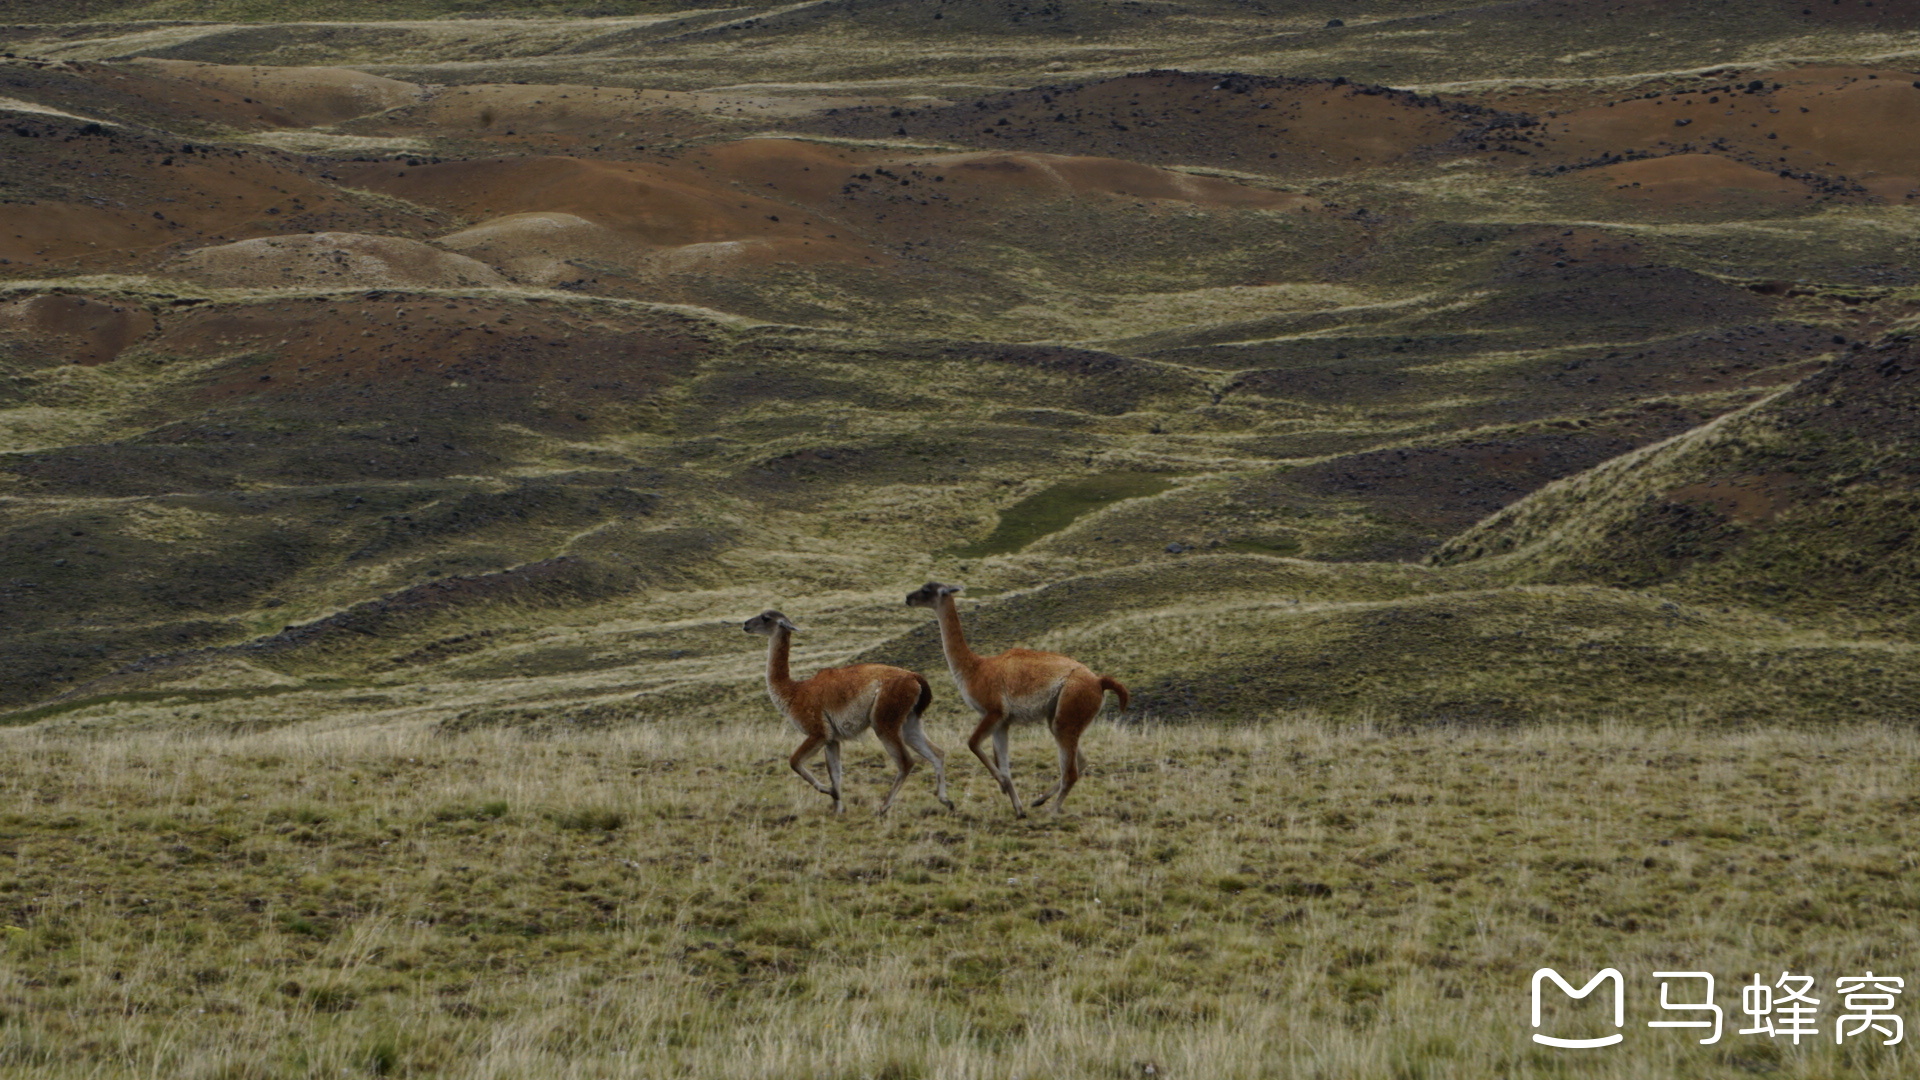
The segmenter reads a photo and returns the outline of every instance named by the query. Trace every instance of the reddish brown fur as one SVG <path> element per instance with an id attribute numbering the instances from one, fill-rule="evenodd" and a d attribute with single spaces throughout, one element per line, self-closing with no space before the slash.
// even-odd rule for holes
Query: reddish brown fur
<path id="1" fill-rule="evenodd" d="M 1016 817 L 1026 814 L 1013 786 L 1008 755 L 1008 728 L 1014 719 L 1045 719 L 1057 744 L 1061 774 L 1055 786 L 1032 804 L 1035 808 L 1054 798 L 1057 813 L 1086 767 L 1078 742 L 1101 708 L 1106 690 L 1113 690 L 1124 709 L 1129 699 L 1127 689 L 1112 677 L 1097 675 L 1080 662 L 1059 654 L 1016 648 L 988 658 L 973 653 L 965 641 L 953 595 L 959 588 L 930 583 L 907 598 L 908 605 L 931 607 L 939 619 L 943 647 L 951 673 L 964 700 L 982 716 L 969 740 L 969 748 L 983 762 L 1012 802 Z M 990 759 L 982 745 L 990 738 L 996 754 Z"/>
<path id="2" fill-rule="evenodd" d="M 768 693 L 805 739 L 789 760 L 790 767 L 813 787 L 832 798 L 835 812 L 843 812 L 840 743 L 871 726 L 897 770 L 894 783 L 878 811 L 888 813 L 914 766 L 913 752 L 929 760 L 936 772 L 936 797 L 952 810 L 946 791 L 943 754 L 926 739 L 921 729 L 921 717 L 932 698 L 930 683 L 918 673 L 882 664 L 861 664 L 823 669 L 804 681 L 796 681 L 789 674 L 790 641 L 794 627 L 778 612 L 769 611 L 747 622 L 746 631 L 770 636 L 767 673 Z M 823 785 L 804 763 L 824 747 L 831 783 Z"/>

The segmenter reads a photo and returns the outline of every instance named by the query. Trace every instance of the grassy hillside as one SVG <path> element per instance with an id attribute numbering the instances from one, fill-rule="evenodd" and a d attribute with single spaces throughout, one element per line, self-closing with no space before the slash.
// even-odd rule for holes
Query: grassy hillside
<path id="1" fill-rule="evenodd" d="M 1874 133 L 1916 120 L 1918 78 L 1882 60 L 1908 15 L 1846 4 L 1818 10 L 1673 5 L 832 4 L 716 10 L 384 9 L 377 33 L 327 6 L 105 5 L 7 29 L 0 316 L 0 545 L 15 719 L 92 716 L 90 702 L 314 692 L 316 701 L 429 693 L 437 721 L 474 725 L 539 714 L 657 716 L 695 700 L 751 701 L 754 643 L 722 631 L 771 603 L 808 620 L 807 658 L 932 658 L 928 626 L 897 599 L 928 576 L 962 581 L 985 639 L 1071 648 L 1138 687 L 1143 716 L 1207 716 L 1306 706 L 1407 722 L 1654 715 L 1727 722 L 1907 716 L 1908 607 L 1905 400 L 1855 369 L 1893 356 L 1916 295 L 1909 261 L 1920 160 Z"/>
<path id="2" fill-rule="evenodd" d="M 1915 529 L 1914 414 L 1920 407 L 1920 358 L 1908 333 L 1897 333 L 1869 346 L 1855 346 L 1818 374 L 1775 396 L 1714 423 L 1547 488 L 1449 541 L 1435 555 L 1436 562 L 1456 563 L 1494 556 L 1510 576 L 1539 581 L 1596 581 L 1742 605 L 1808 621 L 1829 621 L 1877 635 L 1913 639 Z"/>

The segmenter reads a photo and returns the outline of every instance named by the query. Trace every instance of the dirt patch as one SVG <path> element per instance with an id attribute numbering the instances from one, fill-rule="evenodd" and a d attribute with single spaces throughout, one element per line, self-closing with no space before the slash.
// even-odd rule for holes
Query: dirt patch
<path id="1" fill-rule="evenodd" d="M 339 171 L 349 183 L 446 209 L 480 222 L 517 215 L 564 215 L 612 230 L 625 244 L 662 251 L 696 245 L 750 242 L 727 253 L 742 262 L 867 262 L 874 258 L 863 245 L 841 237 L 835 227 L 784 203 L 736 191 L 691 169 L 555 157 L 527 157 L 423 165 L 345 165 Z M 608 246 L 606 233 L 576 233 L 592 252 Z M 495 229 L 496 235 L 528 231 L 524 219 Z M 455 243 L 485 250 L 472 236 L 461 236 Z M 558 220 L 549 216 L 538 231 Z"/>
<path id="2" fill-rule="evenodd" d="M 573 556 L 562 556 L 487 574 L 459 575 L 410 587 L 384 597 L 360 603 L 334 615 L 300 626 L 290 626 L 279 633 L 237 648 L 250 654 L 270 654 L 314 647 L 338 646 L 386 636 L 416 625 L 444 612 L 506 601 L 535 605 L 577 603 L 616 594 L 627 584 L 626 576 L 611 568 Z"/>
<path id="3" fill-rule="evenodd" d="M 225 104 L 238 97 L 240 104 L 254 107 L 253 114 L 264 124 L 276 127 L 302 127 L 329 124 L 417 102 L 426 94 L 420 85 L 339 67 L 287 67 L 224 65 L 178 60 L 144 58 L 133 62 L 134 71 L 154 71 L 176 82 L 194 84 L 218 92 L 212 96 L 214 103 Z"/>
<path id="4" fill-rule="evenodd" d="M 1665 493 L 1661 498 L 1668 502 L 1710 508 L 1739 525 L 1751 525 L 1769 521 L 1793 502 L 1793 491 L 1798 478 L 1785 474 L 1763 474 L 1689 484 Z"/>
<path id="5" fill-rule="evenodd" d="M 1048 381 L 1010 396 L 1009 405 L 1038 403 L 1032 395 L 1038 390 L 1048 406 L 1096 416 L 1116 416 L 1137 409 L 1152 399 L 1173 400 L 1189 406 L 1205 399 L 1206 389 L 1200 381 L 1177 369 L 1115 354 L 1060 346 L 969 343 L 944 347 L 933 355 L 966 359 L 1043 374 Z M 1003 383 L 1002 374 L 985 367 L 982 382 Z"/>
<path id="6" fill-rule="evenodd" d="M 304 174 L 307 163 L 276 152 L 162 139 L 156 135 L 53 117 L 19 115 L 0 127 L 0 158 L 7 160 L 10 202 L 0 203 L 0 273 L 17 273 L 43 266 L 124 270 L 152 266 L 171 252 L 257 236 L 328 231 L 413 232 L 424 225 L 426 217 L 394 206 L 371 208 L 345 196 L 322 179 Z"/>
<path id="7" fill-rule="evenodd" d="M 1584 179 L 1599 186 L 1603 194 L 1629 201 L 1672 207 L 1704 207 L 1726 210 L 1728 200 L 1735 199 L 1766 205 L 1784 205 L 1811 200 L 1816 194 L 1806 184 L 1712 154 L 1687 153 L 1605 167 L 1583 174 Z"/>
<path id="8" fill-rule="evenodd" d="M 1028 153 L 982 152 L 936 156 L 903 164 L 946 170 L 960 183 L 1055 195 L 1103 194 L 1117 197 L 1177 201 L 1211 208 L 1236 207 L 1283 210 L 1318 209 L 1319 201 L 1303 196 L 1265 190 L 1218 179 L 1179 173 L 1116 159 Z"/>
<path id="9" fill-rule="evenodd" d="M 1320 204 L 1306 197 L 1116 160 L 1023 153 L 912 156 L 837 148 L 790 139 L 749 139 L 717 145 L 664 165 L 603 162 L 574 158 L 506 158 L 419 166 L 355 164 L 341 168 L 351 182 L 482 220 L 442 241 L 524 281 L 551 284 L 606 275 L 659 279 L 773 266 L 833 263 L 884 265 L 892 261 L 855 233 L 851 221 L 860 219 L 863 231 L 924 233 L 927 214 L 971 214 L 1012 201 L 1088 197 L 1178 202 L 1213 208 L 1312 210 Z"/>
<path id="10" fill-rule="evenodd" d="M 0 306 L 0 333 L 19 354 L 48 361 L 95 365 L 113 360 L 130 344 L 155 330 L 157 322 L 144 307 L 72 295 L 46 294 Z"/>
<path id="11" fill-rule="evenodd" d="M 1529 119 L 1411 93 L 1338 80 L 1300 79 L 1159 70 L 1091 83 L 1053 86 L 989 95 L 943 107 L 872 107 L 838 110 L 811 121 L 818 131 L 875 138 L 898 137 L 933 138 L 1002 149 L 1244 168 L 1280 175 L 1320 175 L 1404 161 L 1446 144 L 1463 153 L 1503 146 Z"/>
<path id="12" fill-rule="evenodd" d="M 1692 330 L 1706 326 L 1746 323 L 1769 315 L 1777 304 L 1744 289 L 1682 267 L 1617 264 L 1569 265 L 1515 278 L 1514 286 L 1468 312 L 1474 325 L 1512 325 L 1532 328 L 1539 343 L 1590 337 L 1598 331 L 1613 334 L 1652 334 Z M 1434 321 L 1446 326 L 1447 317 Z"/>
<path id="13" fill-rule="evenodd" d="M 1544 271 L 1586 266 L 1633 267 L 1647 265 L 1654 260 L 1644 244 L 1632 236 L 1589 227 L 1574 227 L 1529 229 L 1515 234 L 1511 241 L 1517 245 L 1502 258 L 1499 268 L 1502 273 L 1514 276 L 1524 276 Z"/>
<path id="14" fill-rule="evenodd" d="M 717 185 L 666 167 L 554 157 L 525 157 L 422 165 L 345 165 L 339 171 L 349 183 L 446 208 L 478 220 L 532 212 L 568 214 L 620 230 L 649 245 L 662 248 L 764 235 L 818 240 L 826 247 L 826 229 L 810 222 L 781 220 L 781 211 L 792 212 L 789 206 L 759 197 L 723 191 Z"/>
<path id="15" fill-rule="evenodd" d="M 1451 445 L 1381 450 L 1338 458 L 1294 470 L 1284 476 L 1284 486 L 1314 494 L 1358 498 L 1380 511 L 1393 513 L 1444 535 L 1463 528 L 1549 482 L 1582 471 L 1644 444 L 1679 433 L 1700 420 L 1699 415 L 1675 411 L 1577 431 L 1545 431 Z"/>
<path id="16" fill-rule="evenodd" d="M 209 136 L 235 130 L 243 131 L 304 126 L 298 117 L 267 101 L 243 91 L 225 89 L 211 83 L 175 77 L 157 63 L 137 60 L 125 63 L 62 62 L 57 64 L 8 65 L 4 76 L 10 92 L 43 103 L 59 103 L 69 111 L 140 127 Z"/>
<path id="17" fill-rule="evenodd" d="M 1769 322 L 1696 333 L 1630 347 L 1584 349 L 1563 354 L 1526 372 L 1523 378 L 1535 395 L 1545 386 L 1553 386 L 1566 395 L 1591 400 L 1598 396 L 1625 393 L 1642 396 L 1722 391 L 1738 387 L 1778 386 L 1800 380 L 1819 368 L 1821 358 L 1835 349 L 1830 335 L 1812 327 Z"/>
<path id="18" fill-rule="evenodd" d="M 1168 200 L 1215 208 L 1244 207 L 1281 210 L 1319 207 L 1317 200 L 1215 178 L 1196 176 L 1114 158 L 1003 151 L 915 156 L 891 152 L 857 151 L 788 139 L 750 139 L 719 145 L 691 157 L 695 168 L 710 168 L 737 182 L 776 190 L 783 196 L 819 205 L 863 191 L 885 191 L 907 196 L 914 202 L 953 202 L 956 193 L 1062 197 L 1100 195 L 1131 199 Z"/>
<path id="19" fill-rule="evenodd" d="M 1400 368 L 1404 360 L 1390 361 L 1355 360 L 1337 364 L 1248 371 L 1236 378 L 1228 387 L 1228 392 L 1245 392 L 1271 398 L 1324 404 L 1339 401 L 1372 401 L 1397 395 L 1411 386 L 1414 378 Z"/>
<path id="20" fill-rule="evenodd" d="M 1849 26 L 1872 25 L 1886 25 L 1893 29 L 1910 30 L 1920 15 L 1920 0 L 1827 0 L 1817 3 L 1800 0 L 1775 0 L 1787 10 L 1798 8 L 1800 16 L 1814 23 L 1829 23 Z"/>
<path id="21" fill-rule="evenodd" d="M 1882 446 L 1910 446 L 1920 425 L 1920 346 L 1912 333 L 1894 334 L 1872 345 L 1857 344 L 1839 353 L 1832 363 L 1781 397 L 1777 405 L 1784 427 L 1817 429 L 1823 438 L 1857 440 Z M 1903 475 L 1920 481 L 1920 459 L 1911 453 L 1877 454 L 1876 475 Z"/>
<path id="22" fill-rule="evenodd" d="M 737 129 L 737 124 L 705 115 L 703 95 L 674 91 L 576 85 L 477 84 L 440 89 L 425 100 L 344 125 L 340 130 L 356 133 L 416 134 L 440 137 L 457 136 L 529 150 L 579 146 L 583 142 L 598 142 L 618 155 L 653 150 Z"/>
<path id="23" fill-rule="evenodd" d="M 696 326 L 674 319 L 626 322 L 585 317 L 560 307 L 491 300 L 365 296 L 342 300 L 301 300 L 198 311 L 172 320 L 151 342 L 156 353 L 199 358 L 229 357 L 189 391 L 199 406 L 243 402 L 283 414 L 432 419 L 448 422 L 526 423 L 540 430 L 584 430 L 626 422 L 631 410 L 644 410 L 651 393 L 690 369 L 707 347 Z"/>
<path id="24" fill-rule="evenodd" d="M 1564 161 L 1614 163 L 1622 156 L 1720 157 L 1781 179 L 1797 179 L 1819 193 L 1833 196 L 1872 195 L 1897 202 L 1920 198 L 1920 144 L 1889 134 L 1920 128 L 1920 76 L 1901 70 L 1828 67 L 1763 72 L 1684 92 L 1655 94 L 1576 110 L 1544 121 L 1541 135 L 1550 156 Z M 1717 164 L 1679 161 L 1668 164 L 1640 163 L 1628 182 L 1660 181 L 1674 197 L 1716 182 L 1766 192 L 1760 178 Z M 1776 197 L 1791 189 L 1778 187 Z"/>
<path id="25" fill-rule="evenodd" d="M 483 262 L 417 241 L 350 233 L 320 233 L 294 236 L 265 237 L 197 250 L 168 263 L 164 271 L 215 286 L 254 288 L 332 286 L 417 287 L 421 288 L 498 287 L 509 283 Z"/>
<path id="26" fill-rule="evenodd" d="M 620 231 L 567 212 L 528 212 L 494 218 L 440 238 L 437 243 L 497 268 L 515 280 L 536 285 L 550 286 L 578 279 L 596 264 L 634 274 L 647 260 L 647 252 Z"/>

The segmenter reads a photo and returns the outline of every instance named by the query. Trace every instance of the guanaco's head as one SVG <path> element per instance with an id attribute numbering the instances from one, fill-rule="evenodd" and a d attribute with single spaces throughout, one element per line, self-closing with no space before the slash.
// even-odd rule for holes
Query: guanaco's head
<path id="1" fill-rule="evenodd" d="M 936 582 L 929 582 L 905 597 L 905 603 L 909 606 L 934 608 L 941 598 L 955 594 L 962 590 L 961 586 L 944 584 Z"/>
<path id="2" fill-rule="evenodd" d="M 770 609 L 746 621 L 743 628 L 747 633 L 768 636 L 773 635 L 777 629 L 783 629 L 790 633 L 798 630 L 783 613 Z"/>

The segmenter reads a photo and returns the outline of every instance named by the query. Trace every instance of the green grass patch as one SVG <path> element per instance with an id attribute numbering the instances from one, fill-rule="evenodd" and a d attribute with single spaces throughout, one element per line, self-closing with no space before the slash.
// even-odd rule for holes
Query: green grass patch
<path id="1" fill-rule="evenodd" d="M 556 812 L 552 815 L 553 822 L 562 829 L 584 832 L 613 832 L 627 825 L 627 816 L 624 812 L 604 807 L 586 807 Z"/>
<path id="2" fill-rule="evenodd" d="M 0 714 L 0 727 L 26 725 L 75 711 L 117 704 L 190 704 L 237 701 L 318 690 L 331 690 L 344 688 L 352 684 L 352 679 L 316 679 L 298 686 L 253 687 L 226 689 L 168 689 L 149 691 L 131 691 L 65 700 Z"/>
<path id="3" fill-rule="evenodd" d="M 1302 548 L 1301 541 L 1296 537 L 1276 537 L 1244 538 L 1226 542 L 1220 546 L 1226 550 L 1274 556 L 1294 556 L 1299 554 Z"/>
<path id="4" fill-rule="evenodd" d="M 1002 510 L 997 528 L 988 537 L 971 544 L 951 549 L 950 554 L 965 557 L 980 557 L 1015 552 L 1041 538 L 1064 529 L 1084 515 L 1124 500 L 1155 495 L 1173 488 L 1175 481 L 1161 475 L 1118 471 L 1057 483 Z"/>

